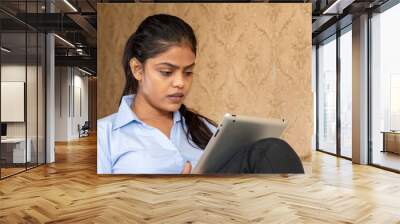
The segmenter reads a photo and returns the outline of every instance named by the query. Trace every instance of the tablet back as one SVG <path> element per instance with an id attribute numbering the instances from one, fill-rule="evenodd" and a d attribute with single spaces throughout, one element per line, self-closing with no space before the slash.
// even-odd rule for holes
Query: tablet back
<path id="1" fill-rule="evenodd" d="M 286 126 L 286 122 L 284 120 L 276 119 L 268 119 L 255 117 L 235 115 L 226 114 L 223 120 L 219 125 L 217 130 L 208 143 L 201 157 L 192 172 L 193 174 L 210 173 L 217 173 L 219 169 L 223 167 L 225 163 L 229 161 L 237 151 L 258 140 L 271 137 L 280 137 Z"/>

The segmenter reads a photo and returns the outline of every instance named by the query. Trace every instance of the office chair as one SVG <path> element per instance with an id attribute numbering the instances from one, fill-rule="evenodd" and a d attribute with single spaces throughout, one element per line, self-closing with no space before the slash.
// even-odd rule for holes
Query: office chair
<path id="1" fill-rule="evenodd" d="M 86 137 L 90 134 L 88 132 L 90 128 L 89 121 L 85 121 L 84 125 L 81 128 L 79 124 L 78 125 L 79 134 L 79 138 L 82 137 Z"/>

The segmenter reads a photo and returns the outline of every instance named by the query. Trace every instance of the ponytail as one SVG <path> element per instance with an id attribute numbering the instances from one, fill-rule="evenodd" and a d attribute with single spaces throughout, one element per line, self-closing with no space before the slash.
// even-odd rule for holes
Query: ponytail
<path id="1" fill-rule="evenodd" d="M 184 104 L 182 104 L 179 110 L 180 114 L 184 118 L 187 129 L 186 131 L 185 129 L 182 121 L 182 128 L 185 130 L 188 141 L 191 145 L 191 141 L 197 145 L 200 148 L 204 150 L 207 144 L 211 138 L 213 134 L 206 124 L 203 122 L 208 122 L 216 127 L 217 125 L 215 122 L 209 119 L 204 116 L 197 113 L 188 109 Z M 203 120 L 200 119 L 202 118 Z"/>
<path id="2" fill-rule="evenodd" d="M 134 43 L 135 35 L 132 35 L 128 40 L 126 44 L 122 62 L 125 75 L 125 86 L 122 94 L 120 100 L 121 101 L 123 96 L 128 95 L 135 94 L 137 93 L 138 83 L 136 79 L 134 77 L 132 71 L 130 67 L 130 60 L 134 57 L 135 57 L 133 52 L 132 50 Z"/>

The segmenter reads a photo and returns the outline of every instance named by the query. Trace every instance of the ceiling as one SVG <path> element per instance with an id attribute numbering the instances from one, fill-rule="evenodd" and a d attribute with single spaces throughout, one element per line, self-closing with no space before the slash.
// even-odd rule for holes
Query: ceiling
<path id="1" fill-rule="evenodd" d="M 15 54 L 26 54 L 25 49 L 25 41 L 24 34 L 26 29 L 29 32 L 54 32 L 60 37 L 74 45 L 74 47 L 59 38 L 55 38 L 56 50 L 56 65 L 61 65 L 80 66 L 85 67 L 95 72 L 97 52 L 96 47 L 97 38 L 96 34 L 97 26 L 97 14 L 96 7 L 97 3 L 155 2 L 210 2 L 209 0 L 186 1 L 178 0 L 135 0 L 47 0 L 47 6 L 45 0 L 1 0 L 0 5 L 0 24 L 2 32 L 2 46 L 7 46 L 7 48 L 13 48 Z M 282 3 L 312 3 L 312 35 L 314 44 L 335 33 L 337 28 L 343 27 L 351 24 L 352 17 L 368 10 L 373 9 L 388 1 L 389 0 L 273 0 L 249 0 L 229 1 L 213 0 L 212 2 L 259 2 Z M 27 49 L 28 55 L 35 52 L 36 47 L 35 43 L 30 43 L 30 38 L 28 38 L 28 47 Z"/>

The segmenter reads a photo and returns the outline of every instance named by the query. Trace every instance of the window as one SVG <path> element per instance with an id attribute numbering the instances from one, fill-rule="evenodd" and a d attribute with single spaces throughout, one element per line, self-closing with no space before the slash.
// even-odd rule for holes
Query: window
<path id="1" fill-rule="evenodd" d="M 352 158 L 352 36 L 351 25 L 342 32 L 340 39 L 340 122 L 341 120 L 340 129 L 340 144 L 341 142 L 340 150 L 340 154 L 345 157 Z"/>
<path id="2" fill-rule="evenodd" d="M 336 36 L 334 36 L 324 43 L 319 45 L 318 50 L 318 110 L 318 149 L 332 153 L 336 153 L 336 75 Z"/>
<path id="3" fill-rule="evenodd" d="M 400 65 L 399 61 L 400 43 L 400 34 L 398 26 L 400 19 L 400 4 L 399 4 L 379 14 L 374 14 L 371 20 L 371 97 L 370 101 L 371 107 L 370 115 L 371 123 L 371 135 L 372 145 L 371 160 L 372 164 L 378 165 L 397 170 L 400 170 L 400 132 L 391 132 L 400 130 Z"/>

